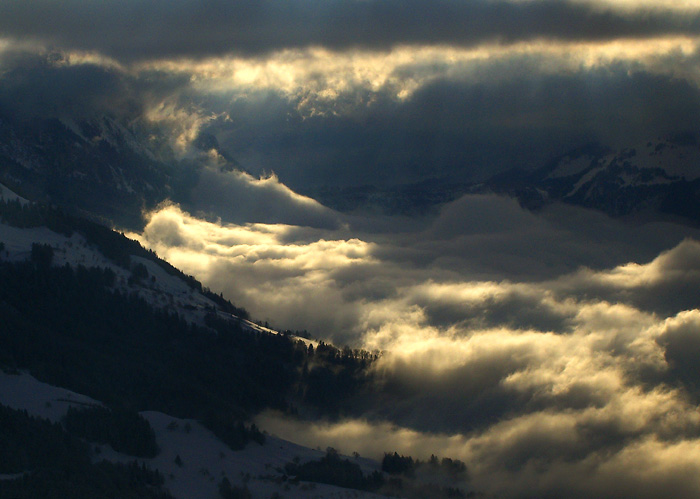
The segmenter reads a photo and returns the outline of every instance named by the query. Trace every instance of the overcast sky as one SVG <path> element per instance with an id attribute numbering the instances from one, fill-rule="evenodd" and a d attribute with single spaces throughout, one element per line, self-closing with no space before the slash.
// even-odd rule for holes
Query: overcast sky
<path id="1" fill-rule="evenodd" d="M 3 0 L 0 4 L 0 118 L 27 119 L 45 115 L 71 121 L 108 113 L 133 127 L 164 135 L 177 158 L 196 158 L 204 163 L 186 207 L 170 203 L 148 214 L 144 232 L 132 236 L 274 327 L 308 330 L 328 340 L 386 352 L 375 367 L 376 395 L 357 403 L 366 410 L 335 422 L 298 423 L 268 413 L 260 417 L 262 427 L 306 443 L 377 456 L 394 449 L 426 459 L 432 453 L 464 459 L 477 489 L 513 497 L 697 497 L 700 493 L 700 425 L 696 360 L 700 350 L 700 249 L 697 230 L 665 222 L 632 226 L 586 210 L 555 205 L 537 214 L 523 210 L 513 199 L 471 194 L 441 207 L 438 214 L 410 218 L 340 214 L 303 195 L 316 186 L 393 185 L 427 179 L 476 180 L 513 167 L 532 168 L 587 142 L 626 148 L 678 131 L 700 131 L 700 1 L 690 0 L 325 0 L 93 1 Z M 203 132 L 216 136 L 222 150 L 195 150 Z M 221 171 L 231 157 L 245 171 Z"/>
<path id="2" fill-rule="evenodd" d="M 95 108 L 166 128 L 180 154 L 186 154 L 193 139 L 203 130 L 215 134 L 224 149 L 252 174 L 274 171 L 286 185 L 305 192 L 313 185 L 397 184 L 434 177 L 472 181 L 512 167 L 534 167 L 589 141 L 622 148 L 676 131 L 697 130 L 700 105 L 697 70 L 700 9 L 697 1 L 560 0 L 502 1 L 488 0 L 222 1 L 29 1 L 9 0 L 0 4 L 0 58 L 9 104 L 24 104 L 27 113 Z"/>
<path id="3" fill-rule="evenodd" d="M 10 0 L 3 3 L 1 27 L 8 37 L 74 50 L 96 51 L 121 60 L 188 57 L 198 58 L 234 54 L 258 55 L 281 50 L 316 46 L 336 50 L 384 50 L 403 45 L 446 45 L 467 48 L 491 42 L 515 43 L 536 40 L 588 42 L 602 42 L 624 38 L 637 39 L 671 36 L 695 36 L 700 28 L 697 5 L 692 2 L 654 2 L 537 0 L 533 1 L 383 0 L 346 1 L 340 0 L 234 0 L 213 0 L 205 1 L 183 0 L 146 2 L 138 0 L 112 0 L 90 3 L 74 0 L 59 2 L 48 0 L 28 1 Z"/>

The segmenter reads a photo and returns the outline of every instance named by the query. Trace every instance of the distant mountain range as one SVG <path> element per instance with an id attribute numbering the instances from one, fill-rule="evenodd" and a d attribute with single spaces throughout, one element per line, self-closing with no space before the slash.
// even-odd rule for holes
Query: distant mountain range
<path id="1" fill-rule="evenodd" d="M 618 150 L 596 144 L 590 144 L 573 150 L 534 170 L 515 168 L 495 175 L 483 182 L 476 183 L 454 182 L 449 179 L 432 179 L 418 183 L 385 187 L 369 186 L 320 188 L 312 193 L 321 202 L 340 211 L 360 210 L 409 215 L 424 213 L 468 193 L 493 193 L 515 197 L 526 209 L 537 210 L 556 201 L 601 211 L 613 217 L 671 218 L 693 225 L 700 224 L 700 143 L 694 134 L 678 134 L 670 137 L 660 138 Z"/>
<path id="2" fill-rule="evenodd" d="M 552 202 L 562 202 L 602 211 L 613 217 L 647 214 L 652 214 L 679 217 L 693 224 L 700 224 L 700 146 L 695 135 L 689 134 L 680 134 L 672 137 L 660 138 L 620 150 L 612 150 L 596 144 L 580 148 L 562 156 L 534 171 L 512 170 L 493 177 L 485 185 L 488 190 L 515 197 L 527 208 L 536 209 Z"/>
<path id="3" fill-rule="evenodd" d="M 449 178 L 429 179 L 418 183 L 387 186 L 326 186 L 302 192 L 341 212 L 360 211 L 407 215 L 424 214 L 467 193 L 494 193 L 514 197 L 526 208 L 534 210 L 555 202 L 567 203 L 601 211 L 613 217 L 639 216 L 645 218 L 671 217 L 694 226 L 700 223 L 700 143 L 696 134 L 681 133 L 666 137 L 660 137 L 620 149 L 591 144 L 571 151 L 534 170 L 515 168 L 478 183 L 456 182 Z M 186 200 L 189 191 L 196 183 L 198 167 L 196 161 L 178 159 L 169 146 L 167 138 L 137 126 L 124 124 L 106 115 L 84 120 L 50 118 L 19 121 L 0 116 L 0 181 L 29 199 L 53 203 L 78 214 L 107 219 L 123 226 L 136 228 L 142 223 L 141 212 L 166 199 Z M 213 135 L 201 134 L 193 143 L 195 149 L 206 151 L 214 149 L 226 160 L 226 169 L 241 168 L 233 156 L 223 151 Z"/>

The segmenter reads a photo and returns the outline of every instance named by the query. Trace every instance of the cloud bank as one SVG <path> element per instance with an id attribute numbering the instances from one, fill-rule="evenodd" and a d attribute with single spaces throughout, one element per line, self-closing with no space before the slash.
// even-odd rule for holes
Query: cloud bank
<path id="1" fill-rule="evenodd" d="M 283 328 L 300 329 L 333 341 L 385 352 L 374 366 L 372 391 L 359 395 L 345 421 L 308 423 L 261 415 L 262 426 L 311 445 L 328 445 L 377 456 L 392 449 L 426 459 L 432 452 L 466 461 L 476 490 L 509 496 L 697 497 L 700 487 L 700 418 L 698 414 L 700 334 L 700 232 L 668 224 L 631 227 L 579 209 L 555 206 L 537 215 L 523 211 L 514 201 L 493 196 L 466 196 L 442 207 L 436 216 L 367 218 L 337 213 L 304 196 L 318 186 L 393 185 L 437 178 L 453 182 L 477 179 L 514 167 L 534 167 L 591 140 L 626 147 L 678 130 L 700 130 L 699 52 L 700 12 L 697 2 L 643 1 L 455 1 L 447 0 L 291 1 L 57 2 L 8 0 L 0 4 L 0 119 L 30 123 L 37 117 L 71 120 L 111 115 L 148 137 L 170 162 L 180 158 L 190 187 L 179 200 L 150 213 L 139 241 L 261 319 Z M 231 170 L 233 157 L 247 172 Z"/>
<path id="2" fill-rule="evenodd" d="M 99 47 L 70 48 L 70 44 L 28 41 L 32 30 L 43 25 L 33 17 L 27 36 L 9 35 L 0 46 L 0 114 L 17 115 L 27 119 L 48 115 L 75 119 L 104 115 L 115 116 L 130 127 L 139 126 L 162 148 L 169 146 L 178 158 L 191 158 L 200 133 L 216 136 L 222 151 L 244 170 L 258 177 L 273 171 L 284 184 L 311 197 L 322 186 L 394 185 L 438 179 L 450 182 L 478 181 L 514 167 L 535 168 L 590 141 L 621 148 L 633 147 L 672 133 L 699 130 L 700 98 L 697 69 L 699 37 L 690 31 L 638 36 L 549 40 L 535 36 L 505 44 L 487 40 L 476 45 L 398 44 L 384 50 L 377 47 L 281 46 L 244 56 L 234 52 L 215 52 L 205 57 L 185 53 L 145 60 L 116 59 Z M 557 9 L 582 9 L 604 16 L 643 17 L 639 22 L 659 27 L 654 16 L 676 16 L 684 26 L 693 24 L 694 13 L 665 8 L 631 9 L 621 4 L 575 3 L 520 2 L 504 4 L 491 2 L 446 3 L 452 8 L 518 9 L 555 9 L 548 24 L 566 26 Z M 150 26 L 151 38 L 118 34 L 120 39 L 143 44 L 144 55 L 152 44 L 166 43 L 170 29 L 157 30 Z M 100 15 L 114 7 L 110 3 L 70 12 L 73 17 Z M 337 2 L 336 8 L 369 9 L 375 2 Z M 160 7 L 133 3 L 131 14 Z M 206 27 L 210 36 L 221 37 L 233 32 Z M 24 3 L 8 3 L 2 7 L 22 11 Z M 54 2 L 46 10 L 65 8 Z M 247 32 L 260 35 L 253 25 Z"/>
<path id="3" fill-rule="evenodd" d="M 7 1 L 0 8 L 0 35 L 72 50 L 96 51 L 122 60 L 214 56 L 231 53 L 251 55 L 284 49 L 320 46 L 335 50 L 364 49 L 387 49 L 400 45 L 421 45 L 430 44 L 472 46 L 488 42 L 512 43 L 517 41 L 543 39 L 558 40 L 600 40 L 662 36 L 672 34 L 697 34 L 700 27 L 697 5 L 689 4 L 680 9 L 657 3 L 631 9 L 623 2 L 596 3 L 544 0 L 527 2 L 482 0 L 469 2 L 412 0 L 328 1 L 210 1 L 205 3 L 183 0 L 171 2 L 106 1 L 92 4 L 72 0 L 64 2 L 40 1 L 35 2 Z"/>
<path id="4" fill-rule="evenodd" d="M 700 473 L 697 358 L 700 351 L 700 232 L 664 223 L 632 227 L 580 209 L 554 206 L 536 215 L 522 210 L 514 201 L 493 196 L 466 196 L 442 207 L 436 216 L 367 218 L 337 213 L 300 194 L 317 186 L 392 185 L 437 178 L 453 182 L 480 178 L 515 166 L 534 167 L 589 140 L 627 147 L 677 130 L 700 130 L 699 44 L 700 12 L 695 2 L 418 1 L 236 2 L 3 2 L 0 10 L 0 117 L 28 122 L 37 117 L 76 118 L 109 115 L 142 130 L 183 162 L 191 190 L 150 214 L 139 240 L 179 267 L 276 327 L 299 329 L 336 342 L 385 352 L 373 368 L 374 389 L 358 396 L 344 421 L 308 423 L 261 415 L 263 427 L 311 445 L 328 445 L 377 456 L 392 449 L 426 459 L 432 452 L 465 460 L 475 490 L 508 496 L 579 497 L 697 497 Z M 231 170 L 230 155 L 248 172 Z"/>
<path id="5" fill-rule="evenodd" d="M 430 325 L 441 327 L 459 322 L 471 326 L 522 326 L 561 331 L 573 320 L 569 311 L 592 295 L 611 303 L 623 303 L 649 312 L 671 314 L 695 306 L 693 293 L 674 293 L 678 288 L 691 289 L 698 276 L 686 268 L 693 264 L 691 243 L 679 243 L 694 230 L 663 223 L 638 227 L 626 226 L 600 215 L 575 208 L 557 207 L 538 216 L 524 210 L 512 199 L 483 195 L 469 195 L 447 205 L 436 218 L 414 219 L 388 218 L 364 219 L 336 213 L 290 191 L 273 178 L 261 181 L 240 173 L 214 173 L 212 183 L 223 184 L 233 204 L 230 219 L 205 222 L 174 204 L 152 213 L 140 239 L 172 263 L 201 277 L 208 285 L 227 294 L 259 317 L 272 319 L 282 327 L 307 329 L 321 336 L 356 343 L 361 334 L 391 319 L 390 312 L 419 310 Z M 680 245 L 673 253 L 653 258 L 670 245 Z M 205 201 L 215 196 L 204 189 L 201 211 L 207 213 Z M 645 265 L 628 263 L 630 258 L 653 261 Z M 240 218 L 257 218 L 255 223 L 240 223 Z M 227 282 L 227 275 L 236 275 L 236 282 Z M 562 307 L 569 300 L 576 301 L 572 307 Z M 646 285 L 633 287 L 634 278 Z M 596 269 L 613 268 L 607 274 Z"/>
<path id="6" fill-rule="evenodd" d="M 559 208 L 534 216 L 510 200 L 491 196 L 467 196 L 445 207 L 438 217 L 421 221 L 394 219 L 359 220 L 337 214 L 342 223 L 332 228 L 280 224 L 205 222 L 172 205 L 153 213 L 140 240 L 174 263 L 277 327 L 308 330 L 324 338 L 384 352 L 373 368 L 373 388 L 357 396 L 345 418 L 334 422 L 293 421 L 271 413 L 261 415 L 258 422 L 267 430 L 308 445 L 327 445 L 376 457 L 393 450 L 425 459 L 432 453 L 464 460 L 469 468 L 471 489 L 507 496 L 652 497 L 671 491 L 677 497 L 693 497 L 699 489 L 700 454 L 694 451 L 700 438 L 699 393 L 700 372 L 694 364 L 700 349 L 700 304 L 693 290 L 700 286 L 700 244 L 694 231 L 668 224 L 629 227 L 596 214 L 572 208 L 563 216 Z"/>
<path id="7" fill-rule="evenodd" d="M 274 174 L 257 179 L 246 173 L 239 171 L 225 171 L 215 168 L 205 168 L 200 171 L 196 188 L 192 190 L 187 204 L 199 212 L 234 223 L 259 222 L 269 224 L 282 224 L 331 229 L 336 228 L 340 223 L 339 217 L 330 210 L 314 200 L 296 193 L 280 182 Z"/>

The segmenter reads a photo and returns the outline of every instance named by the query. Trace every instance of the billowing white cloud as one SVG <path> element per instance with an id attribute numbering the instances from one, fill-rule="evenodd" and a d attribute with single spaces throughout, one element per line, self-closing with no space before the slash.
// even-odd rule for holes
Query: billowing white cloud
<path id="1" fill-rule="evenodd" d="M 577 497 L 600 495 L 608 497 L 657 497 L 670 490 L 675 497 L 695 497 L 699 488 L 700 454 L 695 451 L 700 433 L 700 418 L 696 403 L 685 391 L 662 381 L 669 368 L 667 358 L 677 342 L 697 342 L 700 332 L 700 312 L 693 310 L 665 320 L 624 306 L 600 303 L 582 308 L 575 331 L 565 334 L 497 329 L 463 332 L 458 335 L 425 327 L 419 330 L 399 325 L 396 331 L 374 333 L 388 349 L 375 366 L 380 380 L 391 385 L 391 389 L 374 388 L 380 392 L 362 419 L 349 419 L 334 423 L 294 421 L 268 412 L 257 419 L 265 429 L 308 445 L 334 446 L 348 453 L 354 451 L 377 458 L 389 450 L 427 460 L 430 454 L 446 455 L 466 461 L 471 476 L 469 487 L 507 497 L 562 495 Z M 479 412 L 488 416 L 480 421 Z"/>
<path id="2" fill-rule="evenodd" d="M 533 215 L 509 200 L 491 196 L 468 196 L 445 207 L 437 217 L 423 220 L 363 219 L 334 214 L 338 222 L 333 228 L 285 223 L 234 223 L 202 221 L 172 204 L 152 213 L 140 240 L 179 267 L 251 311 L 253 316 L 283 328 L 303 329 L 332 340 L 383 352 L 371 369 L 372 387 L 357 395 L 344 419 L 333 422 L 292 421 L 271 413 L 259 416 L 261 427 L 305 444 L 327 446 L 380 458 L 383 451 L 397 451 L 425 459 L 432 453 L 464 460 L 470 470 L 470 488 L 511 497 L 524 494 L 581 497 L 594 495 L 656 497 L 662 485 L 679 497 L 693 497 L 699 486 L 700 454 L 691 451 L 700 437 L 697 391 L 700 377 L 695 361 L 700 352 L 700 300 L 690 290 L 700 285 L 700 246 L 692 230 L 664 223 L 633 227 L 581 210 L 559 208 Z M 588 267 L 571 266 L 571 259 Z"/>
<path id="3" fill-rule="evenodd" d="M 207 285 L 220 290 L 261 318 L 267 318 L 283 327 L 307 329 L 319 335 L 359 344 L 366 333 L 401 321 L 445 329 L 505 327 L 566 333 L 575 329 L 587 305 L 603 301 L 656 312 L 675 313 L 694 306 L 694 294 L 674 294 L 673 289 L 689 289 L 700 281 L 697 266 L 698 242 L 683 240 L 686 228 L 662 224 L 643 228 L 626 226 L 580 210 L 570 209 L 568 217 L 535 216 L 521 209 L 514 201 L 493 196 L 468 196 L 447 206 L 437 218 L 422 223 L 388 219 L 366 220 L 343 216 L 292 192 L 274 177 L 258 180 L 239 172 L 223 173 L 207 170 L 192 204 L 204 213 L 220 213 L 224 221 L 204 222 L 172 204 L 152 214 L 140 240 L 186 271 L 200 277 Z M 647 264 L 627 264 L 626 254 L 644 260 L 670 244 L 679 245 Z M 578 272 L 572 262 L 590 265 Z M 610 270 L 590 270 L 613 264 Z M 245 218 L 257 223 L 241 223 Z"/>

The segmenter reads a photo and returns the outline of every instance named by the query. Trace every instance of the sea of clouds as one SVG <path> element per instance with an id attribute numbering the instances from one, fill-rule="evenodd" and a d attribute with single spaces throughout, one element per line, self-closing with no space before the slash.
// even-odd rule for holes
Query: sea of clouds
<path id="1" fill-rule="evenodd" d="M 700 344 L 700 238 L 695 230 L 664 222 L 634 225 L 576 208 L 557 205 L 534 215 L 510 199 L 489 195 L 468 195 L 443 207 L 438 215 L 417 219 L 339 214 L 289 190 L 274 177 L 258 179 L 242 173 L 211 172 L 188 210 L 170 203 L 149 214 L 143 234 L 133 235 L 168 260 L 277 328 L 304 330 L 326 340 L 383 353 L 372 368 L 373 389 L 356 398 L 356 412 L 338 421 L 295 421 L 273 413 L 261 414 L 258 422 L 269 431 L 310 446 L 328 446 L 376 457 L 393 450 L 425 459 L 433 453 L 466 461 L 473 489 L 509 496 L 656 497 L 667 495 L 691 497 L 700 493 L 700 415 L 697 408 Z M 225 190 L 234 204 L 244 198 L 250 223 L 235 218 L 241 211 L 220 209 L 221 218 L 206 217 L 214 205 L 226 205 Z"/>

